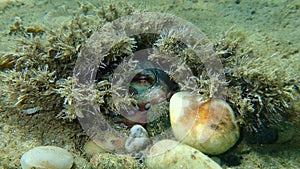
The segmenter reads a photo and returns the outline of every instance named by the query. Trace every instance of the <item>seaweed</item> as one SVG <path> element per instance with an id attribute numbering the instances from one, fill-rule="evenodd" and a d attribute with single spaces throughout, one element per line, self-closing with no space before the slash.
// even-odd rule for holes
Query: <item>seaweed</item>
<path id="1" fill-rule="evenodd" d="M 109 20 L 113 20 L 121 16 L 127 15 L 132 12 L 132 7 L 124 3 L 119 3 L 105 7 L 103 6 L 99 8 L 87 3 L 80 3 L 80 9 L 75 13 L 70 21 L 63 24 L 59 29 L 43 28 L 39 26 L 27 26 L 23 24 L 21 19 L 17 18 L 7 34 L 9 37 L 17 39 L 17 41 L 14 52 L 4 54 L 0 56 L 0 76 L 3 82 L 1 86 L 3 98 L 2 106 L 8 108 L 13 108 L 25 113 L 30 114 L 49 111 L 54 112 L 61 112 L 56 116 L 71 121 L 76 118 L 74 111 L 74 106 L 72 100 L 71 91 L 73 82 L 72 78 L 74 66 L 81 47 L 94 31 L 100 28 L 103 24 Z"/>
<path id="2" fill-rule="evenodd" d="M 241 47 L 241 44 L 245 42 L 245 36 L 247 36 L 240 31 L 230 30 L 222 35 L 221 39 L 215 44 L 215 48 L 223 63 L 226 74 L 226 78 L 228 82 L 228 89 L 227 100 L 236 111 L 237 118 L 241 125 L 245 127 L 248 132 L 257 132 L 260 128 L 281 127 L 277 124 L 286 123 L 294 123 L 299 121 L 299 115 L 296 111 L 299 99 L 299 77 L 295 74 L 290 74 L 294 70 L 278 67 L 279 63 L 284 62 L 284 56 L 274 54 L 271 56 L 261 56 L 253 49 L 249 47 Z"/>

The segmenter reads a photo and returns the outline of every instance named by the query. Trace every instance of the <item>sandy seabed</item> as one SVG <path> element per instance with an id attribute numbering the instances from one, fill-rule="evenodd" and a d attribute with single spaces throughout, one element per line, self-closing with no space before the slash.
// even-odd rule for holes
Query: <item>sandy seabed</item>
<path id="1" fill-rule="evenodd" d="M 225 33 L 229 31 L 234 30 L 242 33 L 246 38 L 243 42 L 242 46 L 251 48 L 256 53 L 263 57 L 278 56 L 284 56 L 285 60 L 276 64 L 283 68 L 288 67 L 292 67 L 294 71 L 290 73 L 299 77 L 300 67 L 300 28 L 300 2 L 295 0 L 288 1 L 278 0 L 273 1 L 247 0 L 225 0 L 217 1 L 191 0 L 187 1 L 181 0 L 170 0 L 162 1 L 156 0 L 142 3 L 138 1 L 126 1 L 136 9 L 140 11 L 144 10 L 149 11 L 170 13 L 189 21 L 201 29 L 208 37 L 212 42 L 216 41 Z M 11 112 L 4 111 L 4 108 L 0 107 L 0 164 L 1 168 L 19 168 L 19 164 L 20 158 L 23 153 L 36 146 L 43 145 L 54 145 L 65 148 L 73 153 L 75 158 L 75 164 L 73 168 L 83 168 L 90 160 L 83 155 L 82 146 L 87 139 L 78 121 L 69 122 L 56 118 L 56 115 L 52 113 L 46 113 L 30 115 L 15 111 Z M 75 1 L 71 0 L 67 1 L 53 0 L 0 0 L 0 55 L 14 50 L 15 40 L 7 38 L 7 33 L 17 18 L 21 19 L 24 25 L 47 25 L 51 24 L 54 27 L 60 27 L 62 23 L 70 19 L 70 13 L 77 10 L 81 6 Z M 295 131 L 291 138 L 287 142 L 267 145 L 254 145 L 240 144 L 236 147 L 243 150 L 241 164 L 232 168 L 248 169 L 259 168 L 300 168 L 300 140 L 299 125 L 294 125 Z M 85 3 L 98 4 L 100 3 L 92 0 Z M 111 3 L 114 1 L 103 0 L 103 4 Z M 223 168 L 228 168 L 225 164 Z"/>

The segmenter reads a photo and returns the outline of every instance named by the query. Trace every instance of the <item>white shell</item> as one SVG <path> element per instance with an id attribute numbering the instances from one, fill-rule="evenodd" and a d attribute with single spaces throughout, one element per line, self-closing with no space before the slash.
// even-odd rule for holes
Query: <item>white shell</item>
<path id="1" fill-rule="evenodd" d="M 200 95 L 194 95 L 190 93 L 186 92 L 178 92 L 171 97 L 170 104 L 170 115 L 172 130 L 174 135 L 176 139 L 201 151 L 201 152 L 214 155 L 223 153 L 233 146 L 239 138 L 239 128 L 236 122 L 233 111 L 229 105 L 225 101 L 221 100 L 209 100 L 203 101 Z"/>
<path id="2" fill-rule="evenodd" d="M 146 157 L 146 164 L 147 168 L 154 169 L 176 168 L 193 169 L 221 169 L 221 167 L 215 162 L 207 156 L 196 149 L 187 145 L 171 140 L 161 140 L 153 145 L 150 149 L 149 152 Z"/>
<path id="3" fill-rule="evenodd" d="M 136 124 L 130 129 L 130 133 L 128 138 L 127 139 L 125 143 L 125 148 L 129 153 L 140 150 L 148 143 L 148 139 L 149 140 L 147 131 L 140 125 Z"/>
<path id="4" fill-rule="evenodd" d="M 29 169 L 33 168 L 46 169 L 69 169 L 72 167 L 73 163 L 73 159 L 72 154 L 67 151 L 67 150 L 57 147 L 53 146 L 40 146 L 32 149 L 23 154 L 20 161 L 22 169 Z"/>

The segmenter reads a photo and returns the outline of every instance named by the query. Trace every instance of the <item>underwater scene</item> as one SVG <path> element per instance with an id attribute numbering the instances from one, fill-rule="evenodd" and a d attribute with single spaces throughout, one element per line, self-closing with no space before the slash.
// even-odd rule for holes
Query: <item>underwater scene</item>
<path id="1" fill-rule="evenodd" d="M 125 1 L 107 0 L 0 0 L 0 168 L 7 169 L 19 168 L 26 169 L 38 168 L 43 169 L 176 169 L 296 169 L 300 167 L 300 0 L 167 0 L 163 1 L 155 0 L 147 1 L 129 0 Z"/>

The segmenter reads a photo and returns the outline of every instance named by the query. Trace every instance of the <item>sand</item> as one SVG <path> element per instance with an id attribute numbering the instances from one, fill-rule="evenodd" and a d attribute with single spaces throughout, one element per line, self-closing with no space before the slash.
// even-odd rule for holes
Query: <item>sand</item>
<path id="1" fill-rule="evenodd" d="M 240 36 L 242 39 L 241 48 L 250 49 L 262 57 L 276 58 L 271 63 L 284 69 L 289 69 L 294 70 L 289 74 L 299 77 L 300 67 L 300 2 L 295 0 L 289 1 L 277 0 L 273 1 L 247 0 L 214 0 L 210 1 L 200 0 L 170 0 L 162 1 L 156 0 L 144 2 L 136 1 L 131 0 L 127 2 L 132 5 L 136 11 L 144 11 L 165 12 L 170 13 L 189 21 L 201 29 L 213 43 L 221 39 L 224 34 L 229 33 L 233 36 Z M 55 117 L 58 112 L 40 113 L 29 115 L 22 112 L 12 109 L 8 111 L 0 106 L 0 164 L 1 168 L 20 168 L 19 163 L 20 157 L 23 153 L 36 146 L 43 145 L 55 145 L 66 149 L 73 153 L 75 160 L 74 168 L 83 168 L 89 165 L 89 158 L 82 149 L 83 145 L 88 138 L 77 120 L 70 122 Z M 16 43 L 16 39 L 10 38 L 7 34 L 10 28 L 16 20 L 22 20 L 22 24 L 33 26 L 37 25 L 41 27 L 59 28 L 63 22 L 70 20 L 72 14 L 76 12 L 80 6 L 77 1 L 45 0 L 0 0 L 0 55 L 9 52 L 14 51 Z M 240 149 L 241 164 L 231 167 L 224 165 L 221 167 L 228 168 L 252 169 L 257 168 L 300 168 L 300 140 L 299 125 L 294 125 L 295 131 L 283 137 L 292 137 L 281 143 L 277 143 L 269 145 L 249 145 L 242 142 L 237 145 L 236 149 Z M 114 1 L 105 0 L 101 3 L 97 0 L 88 2 L 95 5 L 103 4 L 107 4 Z M 282 57 L 282 61 L 279 62 L 278 57 Z"/>

